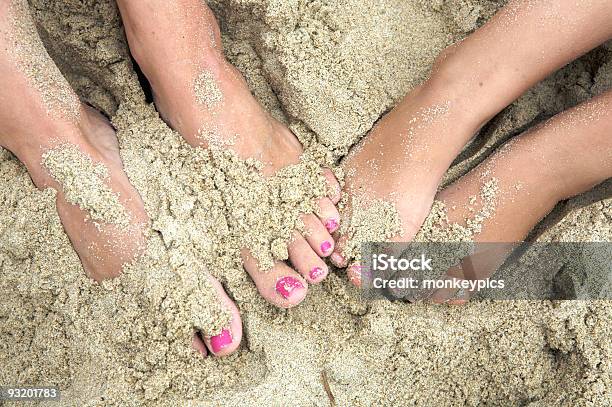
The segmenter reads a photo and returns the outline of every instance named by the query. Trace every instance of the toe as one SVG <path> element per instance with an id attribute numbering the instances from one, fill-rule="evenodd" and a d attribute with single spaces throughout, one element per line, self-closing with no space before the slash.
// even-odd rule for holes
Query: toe
<path id="1" fill-rule="evenodd" d="M 338 239 L 334 250 L 330 257 L 332 263 L 339 268 L 343 268 L 347 266 L 348 262 L 343 253 L 343 248 L 347 241 L 347 238 L 343 236 Z"/>
<path id="2" fill-rule="evenodd" d="M 357 287 L 361 287 L 362 283 L 362 268 L 360 264 L 358 263 L 353 263 L 348 267 L 347 271 L 347 275 L 349 280 L 353 285 Z"/>
<path id="3" fill-rule="evenodd" d="M 309 214 L 301 217 L 305 227 L 305 233 L 303 234 L 305 238 L 317 255 L 322 257 L 326 257 L 330 255 L 334 248 L 334 242 L 332 237 L 325 227 L 315 215 Z"/>
<path id="4" fill-rule="evenodd" d="M 461 305 L 468 301 L 469 297 L 469 293 L 464 290 L 460 290 L 453 288 L 440 288 L 432 293 L 430 297 L 430 301 L 436 304 L 443 304 L 445 303 L 453 305 Z M 442 279 L 445 280 L 465 280 L 465 276 L 460 266 L 453 266 L 448 270 L 446 274 Z"/>
<path id="5" fill-rule="evenodd" d="M 243 250 L 242 255 L 243 263 L 245 268 L 253 280 L 259 292 L 266 300 L 272 304 L 282 308 L 289 308 L 298 304 L 305 298 L 308 288 L 308 283 L 295 271 L 282 262 L 276 262 L 273 268 L 268 271 L 262 271 L 259 267 L 257 260 L 246 250 Z"/>
<path id="6" fill-rule="evenodd" d="M 330 193 L 329 192 L 329 197 L 333 204 L 337 204 L 340 200 L 341 196 L 341 187 L 338 181 L 335 176 L 331 170 L 327 168 L 323 170 L 323 174 L 326 179 Z"/>
<path id="7" fill-rule="evenodd" d="M 210 280 L 218 295 L 223 306 L 231 312 L 231 319 L 230 326 L 223 329 L 221 333 L 213 336 L 204 336 L 203 341 L 210 352 L 216 356 L 224 356 L 232 353 L 237 349 L 240 344 L 242 336 L 242 324 L 238 308 L 235 304 L 229 297 L 219 282 L 211 276 Z M 194 338 L 194 347 L 199 351 L 201 344 L 197 344 Z"/>
<path id="8" fill-rule="evenodd" d="M 296 232 L 289 247 L 289 258 L 292 264 L 299 273 L 310 283 L 318 283 L 324 280 L 328 273 L 328 268 L 324 261 L 316 254 L 306 240 L 301 235 Z"/>
<path id="9" fill-rule="evenodd" d="M 339 227 L 340 215 L 336 207 L 330 198 L 323 198 L 318 201 L 318 211 L 317 215 L 320 221 L 325 227 L 330 234 L 335 232 Z"/>

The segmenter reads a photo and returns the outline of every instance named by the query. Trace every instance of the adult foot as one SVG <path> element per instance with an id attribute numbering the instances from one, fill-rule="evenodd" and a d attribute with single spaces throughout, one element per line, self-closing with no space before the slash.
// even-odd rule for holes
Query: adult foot
<path id="1" fill-rule="evenodd" d="M 157 109 L 170 126 L 177 130 L 191 146 L 207 146 L 214 142 L 235 151 L 242 158 L 254 158 L 262 162 L 264 175 L 271 175 L 281 168 L 298 162 L 303 150 L 301 144 L 288 128 L 271 117 L 254 98 L 240 72 L 223 57 L 219 28 L 211 11 L 201 0 L 181 0 L 170 2 L 163 0 L 131 1 L 119 0 L 119 4 L 131 52 L 152 86 Z M 302 301 L 306 294 L 308 283 L 318 283 L 326 277 L 328 269 L 322 258 L 332 254 L 334 243 L 331 235 L 338 227 L 339 215 L 335 207 L 339 197 L 333 199 L 325 198 L 318 201 L 318 215 L 303 215 L 304 226 L 309 232 L 306 237 L 296 232 L 289 248 L 289 258 L 297 272 L 282 262 L 277 262 L 271 270 L 263 272 L 255 258 L 243 249 L 243 260 L 245 268 L 254 281 L 261 295 L 273 304 L 282 307 L 291 307 Z M 333 188 L 339 191 L 339 186 L 330 170 L 325 170 L 324 174 Z"/>
<path id="2" fill-rule="evenodd" d="M 478 197 L 484 181 L 495 179 L 497 187 L 493 215 L 483 220 L 480 230 L 474 237 L 474 242 L 488 242 L 509 243 L 522 241 L 539 221 L 547 215 L 558 202 L 584 192 L 612 176 L 612 90 L 604 94 L 558 115 L 506 144 L 490 157 L 463 177 L 439 193 L 437 199 L 445 204 L 449 222 L 467 226 L 466 222 L 473 217 L 473 211 L 479 212 L 484 204 Z M 487 279 L 500 266 L 508 253 L 503 249 L 491 256 L 484 257 L 478 262 L 482 266 L 469 271 L 471 275 L 465 275 L 459 267 L 449 270 L 448 277 L 464 279 Z M 438 290 L 431 298 L 436 302 L 464 303 L 470 297 L 467 292 L 460 298 L 456 298 L 454 290 Z"/>
<path id="3" fill-rule="evenodd" d="M 149 221 L 139 194 L 130 183 L 124 171 L 114 130 L 108 121 L 93 109 L 82 104 L 47 53 L 36 31 L 25 0 L 16 0 L 0 3 L 0 116 L 0 145 L 14 153 L 26 167 L 37 188 L 54 188 L 57 192 L 56 207 L 64 228 L 88 275 L 98 281 L 118 276 L 124 265 L 134 260 L 145 248 L 145 228 Z M 217 282 L 212 281 L 220 298 L 233 315 L 231 327 L 218 338 L 209 338 L 204 341 L 215 355 L 223 355 L 235 350 L 240 342 L 241 326 L 238 310 Z M 114 204 L 109 206 L 88 188 L 95 188 Z"/>

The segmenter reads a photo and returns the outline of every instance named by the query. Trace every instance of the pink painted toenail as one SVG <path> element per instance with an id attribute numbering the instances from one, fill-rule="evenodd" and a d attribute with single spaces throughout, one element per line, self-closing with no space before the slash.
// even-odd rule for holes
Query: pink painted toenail
<path id="1" fill-rule="evenodd" d="M 320 246 L 322 253 L 326 253 L 330 251 L 332 247 L 332 244 L 328 241 L 324 241 Z"/>
<path id="2" fill-rule="evenodd" d="M 325 224 L 326 229 L 331 233 L 335 231 L 338 227 L 338 221 L 335 219 L 329 219 Z"/>
<path id="3" fill-rule="evenodd" d="M 218 335 L 211 337 L 210 340 L 212 351 L 215 353 L 219 352 L 230 345 L 233 340 L 231 333 L 228 329 L 223 329 L 221 333 Z"/>
<path id="4" fill-rule="evenodd" d="M 296 289 L 299 289 L 304 287 L 302 283 L 298 280 L 293 277 L 288 276 L 281 278 L 277 281 L 276 286 L 276 291 L 285 298 L 288 299 Z"/>
<path id="5" fill-rule="evenodd" d="M 325 271 L 323 268 L 319 267 L 315 267 L 310 271 L 309 275 L 311 279 L 311 280 L 315 281 L 324 276 L 325 272 Z"/>

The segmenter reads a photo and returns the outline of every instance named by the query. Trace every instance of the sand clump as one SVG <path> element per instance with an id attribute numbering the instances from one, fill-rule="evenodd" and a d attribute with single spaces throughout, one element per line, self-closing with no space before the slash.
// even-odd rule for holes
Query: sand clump
<path id="1" fill-rule="evenodd" d="M 68 202 L 88 212 L 91 219 L 99 226 L 99 222 L 117 225 L 126 228 L 130 222 L 129 215 L 119 199 L 119 195 L 108 186 L 109 178 L 108 168 L 102 163 L 94 163 L 90 157 L 73 145 L 61 145 L 44 153 L 42 157 L 42 163 L 49 171 L 52 177 L 59 183 Z"/>
<path id="2" fill-rule="evenodd" d="M 475 302 L 459 308 L 381 301 L 365 304 L 342 272 L 330 274 L 322 285 L 312 287 L 304 303 L 290 311 L 274 308 L 264 301 L 240 265 L 240 248 L 245 239 L 239 231 L 267 224 L 268 220 L 250 219 L 247 205 L 230 214 L 225 204 L 272 190 L 275 194 L 256 196 L 265 205 L 294 203 L 299 195 L 268 186 L 262 190 L 240 187 L 242 181 L 258 184 L 256 164 L 233 159 L 231 154 L 188 147 L 146 101 L 131 63 L 114 1 L 31 0 L 32 11 L 47 48 L 81 98 L 113 117 L 127 174 L 144 200 L 154 230 L 147 243 L 147 255 L 112 283 L 92 284 L 85 275 L 56 214 L 54 190 L 37 191 L 22 165 L 6 151 L 0 151 L 0 338 L 0 383 L 60 385 L 64 405 L 149 406 L 168 405 L 329 405 L 331 395 L 337 405 L 529 405 L 605 405 L 610 396 L 610 301 L 580 302 L 523 301 Z M 253 92 L 276 118 L 287 121 L 315 157 L 342 157 L 407 90 L 424 80 L 437 52 L 483 22 L 501 3 L 491 1 L 433 2 L 389 0 L 349 0 L 336 3 L 217 0 L 210 2 L 221 21 L 225 52 L 246 78 Z M 463 153 L 446 176 L 447 183 L 462 175 L 521 129 L 606 89 L 612 55 L 604 46 L 547 79 L 498 116 Z M 539 227 L 533 239 L 611 239 L 610 183 L 559 206 Z M 189 348 L 193 329 L 214 330 L 227 321 L 227 311 L 211 308 L 216 302 L 204 270 L 218 278 L 241 311 L 244 329 L 243 345 L 235 355 L 222 359 L 199 357 Z M 288 224 L 260 238 L 255 236 L 252 250 L 269 249 L 291 229 Z M 324 193 L 317 187 L 309 190 L 310 197 Z M 297 189 L 316 177 L 293 183 Z M 262 261 L 271 261 L 275 256 L 268 253 Z"/>
<path id="3" fill-rule="evenodd" d="M 355 197 L 351 201 L 350 206 L 350 210 L 347 210 L 346 203 L 342 202 L 340 207 L 345 207 L 342 211 L 341 225 L 339 235 L 347 237 L 347 242 L 342 248 L 342 253 L 345 258 L 359 262 L 361 259 L 361 245 L 368 242 L 382 242 L 398 236 L 402 231 L 401 219 L 395 205 L 391 202 L 383 200 L 371 200 Z"/>
<path id="4" fill-rule="evenodd" d="M 342 249 L 343 255 L 352 261 L 360 262 L 362 258 L 361 253 L 362 245 L 369 242 L 383 242 L 399 237 L 402 232 L 401 218 L 394 203 L 389 201 L 352 198 L 349 210 L 344 210 L 339 234 L 348 238 Z M 495 178 L 491 178 L 483 182 L 478 196 L 474 195 L 469 198 L 470 206 L 468 216 L 459 222 L 451 222 L 448 215 L 449 209 L 443 202 L 435 200 L 429 214 L 417 234 L 412 240 L 416 242 L 473 242 L 475 237 L 481 232 L 484 222 L 495 214 L 498 197 L 499 181 Z M 480 200 L 479 209 L 475 210 L 476 202 Z M 341 207 L 345 206 L 347 202 L 341 202 Z"/>
<path id="5" fill-rule="evenodd" d="M 190 147 L 185 143 L 179 134 L 169 129 L 151 106 L 140 105 L 120 111 L 114 122 L 130 155 L 124 157 L 128 176 L 144 197 L 146 208 L 153 220 L 153 229 L 160 232 L 167 247 L 177 251 L 177 259 L 184 255 L 186 250 L 197 250 L 211 258 L 222 259 L 233 255 L 232 264 L 237 262 L 241 248 L 246 248 L 258 262 L 262 270 L 269 270 L 277 260 L 287 260 L 287 247 L 294 230 L 304 230 L 300 215 L 317 211 L 316 200 L 329 194 L 319 164 L 306 153 L 300 163 L 286 167 L 269 178 L 261 174 L 262 163 L 252 159 L 242 160 L 232 151 L 212 146 L 208 149 Z M 169 174 L 164 168 L 171 168 Z"/>
<path id="6" fill-rule="evenodd" d="M 479 196 L 471 196 L 469 199 L 470 205 L 475 205 L 479 198 L 481 203 L 477 211 L 472 207 L 469 208 L 470 215 L 461 223 L 457 222 L 451 222 L 448 215 L 449 209 L 443 202 L 437 200 L 433 203 L 431 211 L 414 239 L 417 242 L 473 242 L 474 238 L 481 232 L 484 222 L 495 214 L 498 196 L 499 182 L 496 178 L 490 178 L 484 182 L 480 189 Z"/>

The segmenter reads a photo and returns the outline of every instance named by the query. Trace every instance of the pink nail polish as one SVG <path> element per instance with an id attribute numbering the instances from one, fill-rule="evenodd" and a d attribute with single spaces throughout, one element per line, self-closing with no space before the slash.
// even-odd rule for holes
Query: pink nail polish
<path id="1" fill-rule="evenodd" d="M 311 280 L 315 281 L 321 278 L 325 274 L 325 270 L 323 268 L 319 267 L 315 267 L 310 271 L 309 275 L 311 279 Z"/>
<path id="2" fill-rule="evenodd" d="M 213 352 L 216 353 L 227 347 L 232 343 L 233 339 L 231 333 L 228 329 L 223 329 L 221 333 L 218 335 L 211 337 L 210 340 L 211 347 Z"/>
<path id="3" fill-rule="evenodd" d="M 329 219 L 325 224 L 326 229 L 331 233 L 335 231 L 338 227 L 338 221 L 335 219 Z"/>
<path id="4" fill-rule="evenodd" d="M 288 299 L 296 289 L 299 289 L 304 287 L 302 283 L 298 280 L 293 277 L 287 276 L 279 279 L 276 283 L 276 291 L 285 298 Z"/>
<path id="5" fill-rule="evenodd" d="M 321 244 L 320 248 L 322 252 L 322 253 L 326 253 L 330 251 L 332 247 L 332 245 L 329 241 L 325 241 Z"/>

